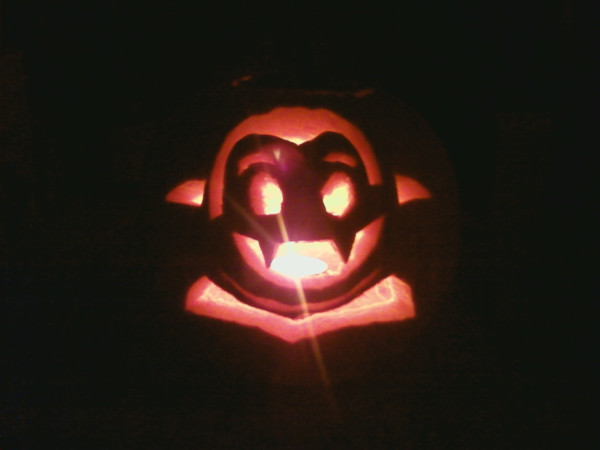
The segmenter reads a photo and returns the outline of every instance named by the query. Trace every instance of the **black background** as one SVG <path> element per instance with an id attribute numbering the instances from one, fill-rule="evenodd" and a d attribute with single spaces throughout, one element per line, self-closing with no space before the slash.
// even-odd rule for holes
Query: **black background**
<path id="1" fill-rule="evenodd" d="M 3 1 L 1 202 L 2 300 L 2 374 L 0 438 L 1 448 L 314 448 L 547 448 L 592 446 L 587 407 L 592 402 L 592 309 L 585 280 L 592 270 L 579 263 L 591 252 L 584 223 L 591 221 L 584 189 L 589 145 L 578 132 L 592 118 L 582 105 L 594 93 L 585 87 L 593 48 L 581 22 L 587 14 L 569 1 L 434 2 L 324 6 L 305 2 L 294 7 L 241 2 L 206 5 L 160 1 L 135 2 Z M 163 269 L 189 242 L 164 235 L 177 229 L 162 200 L 175 174 L 169 172 L 169 156 L 190 123 L 181 119 L 190 106 L 210 104 L 211 95 L 248 73 L 264 86 L 333 89 L 375 88 L 400 97 L 422 114 L 441 137 L 455 170 L 461 207 L 461 251 L 454 288 L 429 319 L 365 330 L 352 330 L 324 339 L 325 359 L 335 373 L 339 353 L 351 354 L 358 340 L 375 353 L 369 366 L 333 380 L 333 386 L 288 383 L 278 370 L 290 349 L 255 331 L 183 314 L 184 291 L 196 274 Z M 313 367 L 308 355 L 293 367 Z M 211 153 L 198 155 L 204 165 Z"/>

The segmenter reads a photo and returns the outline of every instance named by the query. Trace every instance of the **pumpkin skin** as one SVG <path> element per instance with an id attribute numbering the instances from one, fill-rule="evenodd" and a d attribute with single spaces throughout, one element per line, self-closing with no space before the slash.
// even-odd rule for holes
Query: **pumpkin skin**
<path id="1" fill-rule="evenodd" d="M 213 258 L 212 269 L 192 286 L 188 293 L 186 308 L 194 313 L 256 327 L 290 342 L 342 328 L 376 322 L 396 321 L 414 317 L 415 311 L 411 286 L 402 278 L 395 275 L 393 264 L 387 264 L 390 249 L 386 247 L 390 231 L 387 222 L 396 220 L 395 211 L 408 204 L 432 201 L 429 188 L 411 176 L 382 170 L 370 141 L 359 127 L 331 109 L 322 107 L 324 96 L 317 95 L 317 102 L 295 101 L 269 109 L 263 107 L 234 126 L 223 141 L 208 180 L 189 180 L 172 190 L 167 197 L 168 201 L 206 208 L 210 227 L 210 239 L 217 244 L 218 256 Z M 289 263 L 293 266 L 304 260 L 318 260 L 322 265 L 317 271 L 294 274 L 279 268 L 291 253 Z"/>

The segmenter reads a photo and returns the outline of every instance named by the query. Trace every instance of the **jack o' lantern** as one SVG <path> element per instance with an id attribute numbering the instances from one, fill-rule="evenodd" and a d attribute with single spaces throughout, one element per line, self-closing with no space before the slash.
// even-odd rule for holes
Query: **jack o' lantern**
<path id="1" fill-rule="evenodd" d="M 384 262 L 386 218 L 396 210 L 416 201 L 430 201 L 432 193 L 419 179 L 382 169 L 370 141 L 361 129 L 338 113 L 326 108 L 293 105 L 274 108 L 246 117 L 227 134 L 217 155 L 209 179 L 189 179 L 168 192 L 167 201 L 206 208 L 211 240 L 217 243 L 218 254 L 213 256 L 212 269 L 196 281 L 188 291 L 186 309 L 196 314 L 255 327 L 290 342 L 347 327 L 404 320 L 415 316 L 412 288 Z"/>

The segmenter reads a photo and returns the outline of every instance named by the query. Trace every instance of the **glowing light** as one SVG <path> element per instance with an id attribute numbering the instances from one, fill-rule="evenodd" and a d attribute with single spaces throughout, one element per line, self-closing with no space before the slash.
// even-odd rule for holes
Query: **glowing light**
<path id="1" fill-rule="evenodd" d="M 276 314 L 241 302 L 205 277 L 200 278 L 189 290 L 186 302 L 186 309 L 196 314 L 260 329 L 269 334 L 291 343 L 306 339 L 347 327 L 365 326 L 377 322 L 393 322 L 413 318 L 415 313 L 411 289 L 405 282 L 392 275 L 386 278 L 364 292 L 352 301 L 337 308 L 312 314 L 305 317 L 294 319 Z"/>
<path id="2" fill-rule="evenodd" d="M 176 187 L 167 194 L 166 199 L 168 202 L 183 204 L 193 206 L 201 206 L 203 203 L 206 180 L 189 180 Z"/>
<path id="3" fill-rule="evenodd" d="M 395 180 L 398 204 L 402 204 L 419 199 L 427 199 L 431 198 L 431 194 L 427 188 L 412 178 L 396 174 L 395 175 Z"/>
<path id="4" fill-rule="evenodd" d="M 222 240 L 224 257 L 190 288 L 186 300 L 186 309 L 196 314 L 259 329 L 289 343 L 310 338 L 326 385 L 328 380 L 316 336 L 349 327 L 364 326 L 378 322 L 395 322 L 415 317 L 415 311 L 411 287 L 401 279 L 390 274 L 394 267 L 380 264 L 379 255 L 384 219 L 391 206 L 387 195 L 362 209 L 364 204 L 382 192 L 388 194 L 389 176 L 383 177 L 371 146 L 366 137 L 356 126 L 329 110 L 298 107 L 280 107 L 263 114 L 249 116 L 231 130 L 221 145 L 211 172 L 208 193 L 208 218 L 223 229 L 213 235 Z M 196 206 L 203 206 L 206 180 L 189 180 L 167 194 L 167 201 Z M 395 174 L 393 179 L 399 204 L 432 197 L 429 190 L 413 178 Z M 327 147 L 318 142 L 305 145 L 306 156 L 288 142 L 298 145 L 309 142 L 326 132 L 332 132 L 342 136 L 351 144 L 346 155 L 347 142 L 331 140 Z M 315 212 L 315 223 L 301 229 L 310 212 Z M 253 135 L 272 136 L 271 140 L 259 138 L 255 141 L 239 141 Z M 288 214 L 288 210 L 301 213 L 300 220 Z M 323 203 L 304 207 L 312 199 Z M 289 234 L 283 221 L 290 217 Z M 251 237 L 245 235 L 249 227 L 254 227 Z M 240 226 L 236 223 L 238 219 L 248 221 Z M 242 257 L 241 261 L 232 263 L 234 257 Z M 293 239 L 318 239 L 289 242 Z M 223 221 L 214 221 L 224 213 Z M 306 183 L 307 192 L 301 192 Z"/>
<path id="5" fill-rule="evenodd" d="M 279 246 L 278 252 L 281 256 L 275 256 L 271 264 L 271 269 L 274 271 L 286 276 L 297 278 L 314 275 L 325 272 L 328 268 L 327 263 L 321 259 L 315 257 L 297 253 L 295 249 L 296 244 L 293 242 L 288 242 Z"/>
<path id="6" fill-rule="evenodd" d="M 353 186 L 349 176 L 341 172 L 335 172 L 329 179 L 324 186 L 321 191 L 325 208 L 328 213 L 338 217 L 343 216 L 350 208 L 353 205 L 355 196 Z"/>
<path id="7" fill-rule="evenodd" d="M 283 194 L 276 180 L 271 176 L 265 172 L 260 172 L 252 179 L 249 191 L 250 203 L 255 213 L 261 215 L 271 215 L 281 213 L 281 205 L 283 201 Z"/>

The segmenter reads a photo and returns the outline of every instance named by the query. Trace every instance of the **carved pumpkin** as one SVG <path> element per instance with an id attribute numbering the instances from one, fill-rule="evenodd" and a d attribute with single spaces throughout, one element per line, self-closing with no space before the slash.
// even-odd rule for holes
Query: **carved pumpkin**
<path id="1" fill-rule="evenodd" d="M 418 180 L 407 175 L 382 170 L 369 139 L 357 126 L 333 110 L 311 106 L 293 106 L 276 107 L 247 117 L 229 131 L 218 152 L 209 178 L 187 180 L 168 193 L 168 202 L 206 208 L 210 227 L 210 239 L 218 243 L 218 255 L 214 255 L 211 271 L 198 279 L 188 291 L 185 308 L 196 314 L 255 327 L 289 342 L 293 342 L 345 327 L 403 320 L 415 316 L 412 288 L 384 262 L 386 220 L 397 209 L 416 201 L 430 201 L 431 191 Z"/>

